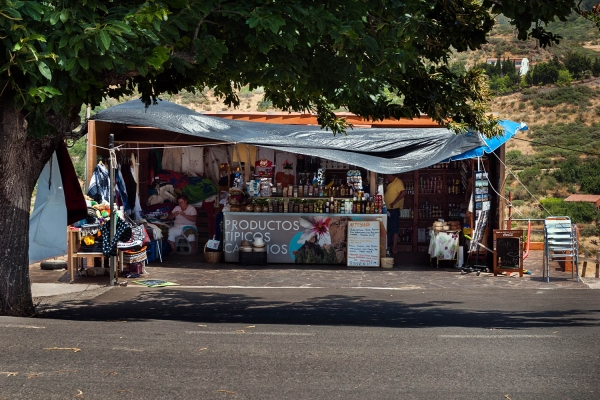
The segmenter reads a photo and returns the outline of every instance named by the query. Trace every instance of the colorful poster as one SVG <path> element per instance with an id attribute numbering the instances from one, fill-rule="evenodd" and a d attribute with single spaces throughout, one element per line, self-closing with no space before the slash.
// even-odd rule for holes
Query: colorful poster
<path id="1" fill-rule="evenodd" d="M 239 248 L 242 240 L 252 241 L 260 236 L 266 244 L 267 250 L 267 263 L 326 264 L 346 264 L 347 238 L 347 229 L 348 221 L 361 220 L 382 221 L 386 225 L 386 216 L 381 214 L 350 215 L 310 214 L 263 213 L 239 212 L 224 212 L 224 256 L 226 262 L 239 262 Z"/>

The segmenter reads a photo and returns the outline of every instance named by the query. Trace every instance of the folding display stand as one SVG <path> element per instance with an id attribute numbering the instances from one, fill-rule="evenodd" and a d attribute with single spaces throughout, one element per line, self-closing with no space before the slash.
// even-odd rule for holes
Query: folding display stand
<path id="1" fill-rule="evenodd" d="M 490 272 L 490 267 L 484 263 L 487 258 L 487 253 L 481 251 L 480 247 L 487 251 L 492 252 L 490 248 L 486 247 L 482 242 L 488 223 L 490 207 L 490 201 L 488 189 L 488 173 L 480 170 L 473 173 L 474 182 L 473 189 L 473 195 L 472 199 L 476 218 L 472 236 L 470 240 L 467 259 L 464 267 L 461 268 L 461 273 L 474 272 L 479 276 L 481 271 Z M 480 262 L 483 254 L 483 264 Z"/>
<path id="2" fill-rule="evenodd" d="M 482 212 L 477 220 L 473 235 L 470 241 L 467 260 L 464 267 L 461 268 L 461 273 L 474 272 L 479 276 L 482 271 L 489 272 L 490 268 L 485 264 L 486 254 L 480 251 L 480 247 L 488 251 L 492 251 L 490 249 L 481 243 L 482 238 L 487 226 L 487 222 L 489 210 L 482 211 Z M 483 253 L 483 260 L 484 264 L 480 264 L 482 256 Z"/>

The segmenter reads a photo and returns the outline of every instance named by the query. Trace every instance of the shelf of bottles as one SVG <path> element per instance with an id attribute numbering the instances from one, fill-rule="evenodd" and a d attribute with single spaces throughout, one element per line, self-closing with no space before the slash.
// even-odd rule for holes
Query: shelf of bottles
<path id="1" fill-rule="evenodd" d="M 421 176 L 419 179 L 419 194 L 439 194 L 443 193 L 443 184 L 442 178 L 437 176 L 431 177 L 425 177 Z"/>
<path id="2" fill-rule="evenodd" d="M 407 228 L 403 228 L 399 229 L 398 242 L 400 244 L 407 244 L 412 243 L 413 239 L 413 230 L 412 226 Z"/>
<path id="3" fill-rule="evenodd" d="M 287 197 L 253 198 L 253 204 L 261 206 L 261 212 L 280 213 L 313 213 L 336 214 L 381 214 L 384 212 L 382 196 L 378 195 L 366 198 L 359 195 L 351 198 L 339 198 L 333 197 L 316 199 L 312 198 Z"/>
<path id="4" fill-rule="evenodd" d="M 405 189 L 406 195 L 414 195 L 414 182 L 410 181 L 406 181 L 408 182 L 405 182 Z"/>
<path id="5" fill-rule="evenodd" d="M 446 193 L 452 195 L 466 194 L 465 193 L 465 191 L 460 179 L 447 179 L 446 188 Z"/>

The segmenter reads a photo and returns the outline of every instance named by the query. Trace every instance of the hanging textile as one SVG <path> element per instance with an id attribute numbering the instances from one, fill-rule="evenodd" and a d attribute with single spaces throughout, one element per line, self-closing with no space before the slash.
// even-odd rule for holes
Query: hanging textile
<path id="1" fill-rule="evenodd" d="M 30 217 L 29 228 L 29 263 L 35 263 L 53 257 L 61 256 L 67 253 L 67 240 L 65 232 L 67 225 L 67 210 L 65 204 L 65 198 L 57 156 L 54 153 L 51 159 L 44 168 L 38 179 L 38 185 L 33 212 Z"/>
<path id="2" fill-rule="evenodd" d="M 109 173 L 107 167 L 105 167 L 103 163 L 100 162 L 95 168 L 90 181 L 88 190 L 87 195 L 99 203 L 104 201 L 109 202 L 110 200 L 110 190 Z"/>
<path id="3" fill-rule="evenodd" d="M 163 150 L 162 166 L 162 170 L 170 170 L 178 172 L 182 172 L 182 152 L 181 148 L 167 148 Z"/>
<path id="4" fill-rule="evenodd" d="M 286 172 L 286 169 L 289 169 L 292 175 L 296 174 L 297 159 L 297 155 L 294 153 L 285 152 L 279 151 L 275 151 L 275 173 L 282 172 Z"/>
<path id="5" fill-rule="evenodd" d="M 258 146 L 257 155 L 257 160 L 262 159 L 266 159 L 272 161 L 276 160 L 275 159 L 275 150 L 269 148 L 259 147 Z"/>
<path id="6" fill-rule="evenodd" d="M 128 158 L 127 162 L 121 165 L 121 171 L 122 175 L 125 185 L 128 196 L 127 206 L 124 208 L 132 211 L 135 207 L 135 200 L 137 193 L 137 183 L 133 175 L 131 165 Z"/>
<path id="7" fill-rule="evenodd" d="M 65 142 L 63 141 L 55 153 L 57 158 L 58 163 L 60 170 L 62 185 L 67 212 L 67 224 L 69 225 L 74 223 L 87 217 L 87 205 L 78 179 L 69 153 Z"/>
<path id="8" fill-rule="evenodd" d="M 135 207 L 133 208 L 135 217 L 136 220 L 141 218 L 141 211 L 142 211 L 139 194 L 139 165 L 136 156 L 132 151 L 131 158 L 131 168 L 130 166 L 131 173 L 136 183 L 135 202 Z"/>
<path id="9" fill-rule="evenodd" d="M 119 164 L 115 172 L 116 188 L 121 199 L 122 203 L 123 206 L 125 210 L 128 210 L 128 196 L 124 180 L 121 171 L 121 165 Z"/>
<path id="10" fill-rule="evenodd" d="M 182 172 L 187 173 L 192 173 L 200 176 L 204 175 L 204 147 L 190 147 L 182 149 Z"/>
<path id="11" fill-rule="evenodd" d="M 219 166 L 224 163 L 228 164 L 229 162 L 228 154 L 226 148 L 221 146 L 214 146 L 209 148 L 206 160 L 205 166 L 206 166 L 205 170 L 206 176 L 216 183 L 220 180 L 220 173 Z"/>

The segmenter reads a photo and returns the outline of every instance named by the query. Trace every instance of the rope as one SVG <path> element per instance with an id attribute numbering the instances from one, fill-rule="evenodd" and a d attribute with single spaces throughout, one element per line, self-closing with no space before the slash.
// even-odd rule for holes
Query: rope
<path id="1" fill-rule="evenodd" d="M 492 152 L 496 157 L 504 166 L 506 170 L 510 172 L 510 173 L 525 189 L 530 196 L 537 201 L 542 208 L 549 216 L 553 216 L 543 205 L 537 197 L 531 193 L 527 187 L 523 184 L 510 168 L 509 169 L 506 165 L 495 152 Z"/>
<path id="2" fill-rule="evenodd" d="M 229 142 L 222 143 L 205 144 L 193 145 L 178 145 L 162 146 L 140 147 L 128 147 L 128 149 L 133 150 L 145 150 L 156 149 L 179 148 L 183 148 L 200 147 L 219 146 L 223 145 L 234 144 Z M 91 146 L 105 150 L 110 150 L 110 149 L 97 145 L 92 144 Z M 122 144 L 114 147 L 117 149 L 125 145 Z"/>
<path id="3" fill-rule="evenodd" d="M 511 201 L 505 197 L 500 194 L 493 186 L 491 180 L 490 182 L 489 177 L 486 170 L 485 171 L 485 166 L 482 162 L 481 166 L 485 173 L 486 171 L 486 175 L 489 186 L 497 195 L 506 201 L 509 206 L 513 208 L 513 210 L 517 212 L 519 215 L 524 217 L 524 215 L 521 211 L 514 207 Z"/>
<path id="4" fill-rule="evenodd" d="M 110 163 L 113 169 L 117 169 L 118 166 L 116 154 L 116 151 L 120 151 L 118 147 L 113 149 L 108 149 L 110 158 Z"/>

